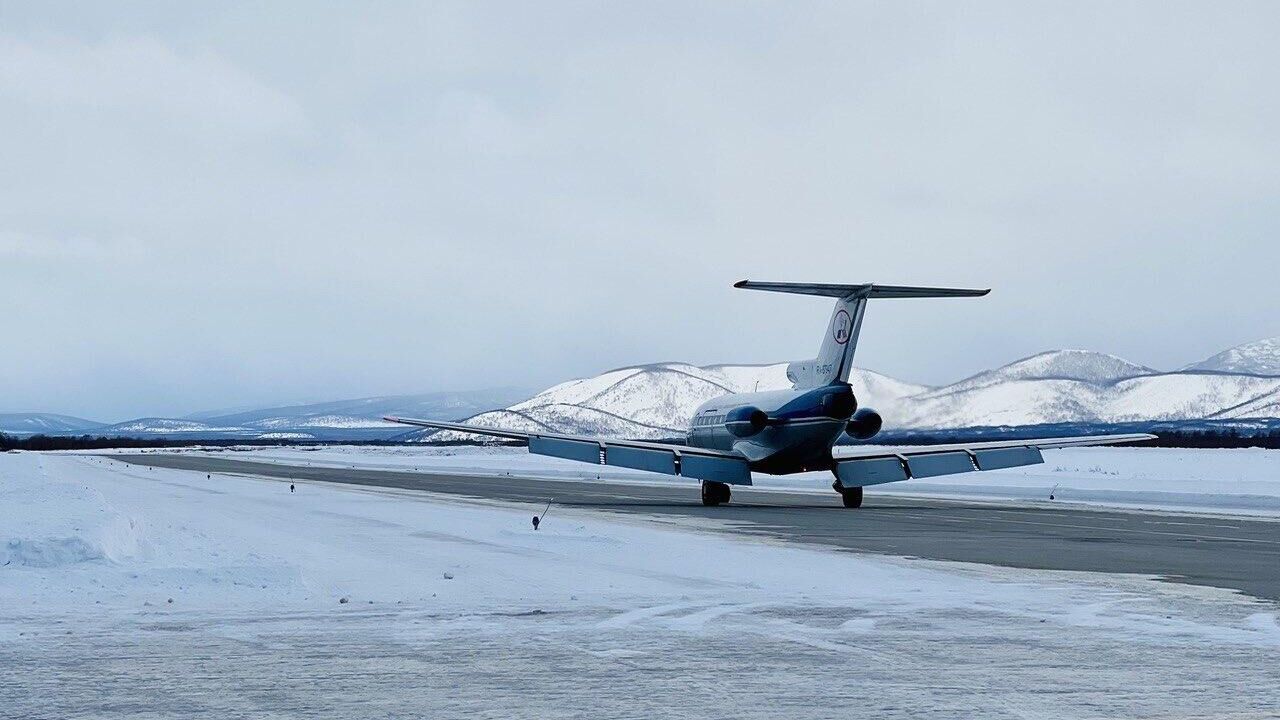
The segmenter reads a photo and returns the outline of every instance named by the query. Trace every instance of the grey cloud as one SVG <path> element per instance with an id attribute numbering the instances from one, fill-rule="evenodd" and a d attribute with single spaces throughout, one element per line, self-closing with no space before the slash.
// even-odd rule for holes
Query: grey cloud
<path id="1" fill-rule="evenodd" d="M 505 384 L 538 385 L 634 362 L 772 361 L 814 353 L 827 309 L 821 302 L 737 293 L 727 285 L 740 277 L 994 286 L 986 300 L 882 303 L 869 312 L 860 363 L 913 381 L 942 382 L 1049 347 L 1108 350 L 1153 367 L 1176 368 L 1239 342 L 1280 333 L 1274 314 L 1280 165 L 1280 56 L 1270 35 L 1280 12 L 1273 4 L 1081 3 L 660 5 L 370 4 L 355 8 L 134 5 L 121 8 L 0 4 L 0 301 L 13 312 L 0 347 L 0 409 L 45 409 L 108 418 L 254 403 Z"/>

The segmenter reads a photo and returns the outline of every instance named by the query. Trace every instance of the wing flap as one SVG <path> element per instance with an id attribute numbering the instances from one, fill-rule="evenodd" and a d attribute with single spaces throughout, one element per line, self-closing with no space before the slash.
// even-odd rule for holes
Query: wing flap
<path id="1" fill-rule="evenodd" d="M 1096 446 L 1140 442 L 1157 438 L 1154 434 L 1122 434 L 1009 440 L 931 445 L 899 446 L 883 445 L 864 445 L 838 446 L 833 449 L 833 456 L 837 461 L 856 458 L 904 455 L 919 455 L 957 451 L 974 452 L 979 450 L 1030 447 L 1041 449 L 1057 449 L 1069 447 Z"/>
<path id="2" fill-rule="evenodd" d="M 837 447 L 833 453 L 836 476 L 845 487 L 855 487 L 968 472 L 995 470 L 1043 463 L 1042 449 L 1138 442 L 1156 438 L 1150 434 L 1123 434 L 983 442 L 978 443 L 904 447 L 876 446 Z"/>
<path id="3" fill-rule="evenodd" d="M 966 452 L 950 452 L 913 456 L 908 456 L 907 465 L 912 478 L 922 478 L 975 471 L 977 469 L 971 456 Z"/>
<path id="4" fill-rule="evenodd" d="M 596 464 L 600 464 L 601 452 L 600 443 L 577 440 L 570 440 L 551 437 L 530 436 L 528 449 L 531 453 Z"/>
<path id="5" fill-rule="evenodd" d="M 666 450 L 656 450 L 623 446 L 606 446 L 605 461 L 607 465 L 622 467 L 671 475 L 677 475 L 676 455 L 674 451 Z"/>
<path id="6" fill-rule="evenodd" d="M 680 464 L 681 476 L 736 485 L 751 485 L 752 481 L 748 462 L 741 458 L 710 457 L 695 455 L 683 455 Z"/>
<path id="7" fill-rule="evenodd" d="M 874 458 L 840 462 L 836 464 L 836 476 L 844 487 L 860 487 L 908 480 L 909 476 L 902 460 L 896 457 Z"/>
<path id="8" fill-rule="evenodd" d="M 1039 448 L 1033 447 L 1016 447 L 1014 448 L 1000 448 L 974 451 L 975 460 L 979 470 L 983 471 L 1038 464 L 1043 463 L 1043 457 Z"/>

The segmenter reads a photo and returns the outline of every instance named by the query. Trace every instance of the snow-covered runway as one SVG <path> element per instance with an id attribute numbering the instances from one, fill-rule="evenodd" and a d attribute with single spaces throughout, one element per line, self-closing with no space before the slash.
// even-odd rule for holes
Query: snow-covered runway
<path id="1" fill-rule="evenodd" d="M 1209 449 L 1084 447 L 1044 451 L 1045 464 L 978 473 L 964 473 L 874 487 L 875 495 L 894 494 L 955 498 L 1045 500 L 1054 493 L 1058 503 L 1130 508 L 1166 508 L 1175 510 L 1280 516 L 1280 450 L 1255 448 Z M 532 454 L 522 447 L 469 446 L 441 447 L 427 445 L 389 447 L 335 446 L 260 448 L 236 455 L 264 462 L 335 467 L 434 471 L 488 475 L 514 473 L 526 477 L 684 483 L 676 478 L 609 466 L 597 466 Z M 828 470 L 784 476 L 754 475 L 754 481 L 762 487 L 830 493 L 831 476 Z"/>
<path id="2" fill-rule="evenodd" d="M 285 481 L 137 467 L 95 456 L 0 454 L 0 717 L 220 715 L 358 717 L 778 716 L 1090 717 L 1274 711 L 1280 704 L 1280 635 L 1275 606 L 1222 591 L 1097 574 L 1038 572 L 865 556 L 768 543 L 556 508 L 538 533 L 528 523 L 534 508 L 467 502 L 416 492 L 307 484 L 291 495 Z"/>

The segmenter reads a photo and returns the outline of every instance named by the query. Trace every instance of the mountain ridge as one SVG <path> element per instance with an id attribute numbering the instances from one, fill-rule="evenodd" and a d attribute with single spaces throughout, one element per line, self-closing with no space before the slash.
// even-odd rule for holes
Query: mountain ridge
<path id="1" fill-rule="evenodd" d="M 176 418 L 158 417 L 135 418 L 115 423 L 102 423 L 53 414 L 19 413 L 0 414 L 0 432 L 17 435 L 49 434 L 54 435 L 92 435 L 192 439 L 287 439 L 310 440 L 351 439 L 387 439 L 409 431 L 403 426 L 381 420 L 384 415 L 403 415 L 445 420 L 455 420 L 487 410 L 500 408 L 527 397 L 530 392 L 516 388 L 496 388 L 483 390 L 376 396 L 299 405 L 271 406 L 229 413 L 199 412 Z M 63 418 L 61 422 L 50 421 L 46 418 Z"/>
<path id="2" fill-rule="evenodd" d="M 1038 353 L 940 387 L 913 384 L 857 367 L 849 379 L 860 405 L 875 407 L 886 419 L 886 428 L 908 430 L 1071 423 L 1102 424 L 1213 419 L 1234 420 L 1280 417 L 1280 378 L 1200 369 L 1164 372 L 1108 354 L 1080 350 L 1057 350 Z M 791 387 L 785 376 L 786 364 L 697 366 L 670 361 L 618 368 L 599 375 L 562 382 L 510 408 L 478 414 L 467 419 L 467 423 L 529 431 L 550 431 L 646 438 L 681 436 L 697 405 L 727 391 L 775 390 Z M 421 437 L 444 442 L 475 438 L 464 433 L 424 431 Z"/>
<path id="3" fill-rule="evenodd" d="M 1198 370 L 1227 373 L 1272 376 L 1280 376 L 1280 337 L 1272 337 L 1241 344 L 1223 351 L 1197 363 L 1186 366 L 1182 370 Z"/>
<path id="4" fill-rule="evenodd" d="M 469 422 L 515 429 L 656 438 L 682 435 L 696 406 L 724 393 L 787 389 L 786 363 L 697 365 L 671 361 L 615 368 L 596 375 L 564 381 L 533 395 L 512 388 L 383 396 L 259 408 L 226 413 L 202 412 L 179 418 L 141 418 L 109 424 L 62 415 L 33 413 L 0 413 L 0 432 L 15 434 L 95 434 L 185 438 L 348 440 L 429 436 L 433 440 L 463 439 L 462 434 L 412 430 L 381 420 L 386 415 Z M 1280 337 L 1234 347 L 1179 370 L 1164 372 L 1105 353 L 1067 349 L 1037 353 L 940 387 L 913 383 L 857 367 L 849 378 L 861 406 L 875 407 L 885 416 L 886 428 L 903 430 L 1078 423 L 1104 424 L 1190 420 L 1243 420 L 1280 418 Z M 1278 372 L 1245 373 L 1241 368 Z"/>

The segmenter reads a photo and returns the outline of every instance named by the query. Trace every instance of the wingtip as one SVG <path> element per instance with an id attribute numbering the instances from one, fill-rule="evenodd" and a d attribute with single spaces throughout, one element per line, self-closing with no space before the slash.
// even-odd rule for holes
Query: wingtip
<path id="1" fill-rule="evenodd" d="M 399 418 L 395 416 L 383 416 L 383 420 L 390 422 L 399 422 Z"/>

